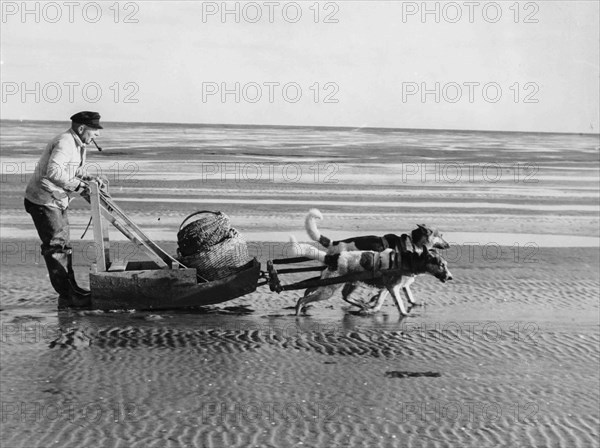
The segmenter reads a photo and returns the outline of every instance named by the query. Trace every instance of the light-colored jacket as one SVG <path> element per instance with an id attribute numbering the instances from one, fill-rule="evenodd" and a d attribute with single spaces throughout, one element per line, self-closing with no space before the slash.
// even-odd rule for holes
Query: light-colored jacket
<path id="1" fill-rule="evenodd" d="M 40 158 L 35 171 L 26 188 L 25 198 L 35 204 L 55 207 L 65 210 L 71 200 L 70 196 L 81 184 L 80 179 L 83 174 L 83 167 L 86 157 L 86 151 L 85 146 L 75 132 L 68 130 L 50 140 Z"/>

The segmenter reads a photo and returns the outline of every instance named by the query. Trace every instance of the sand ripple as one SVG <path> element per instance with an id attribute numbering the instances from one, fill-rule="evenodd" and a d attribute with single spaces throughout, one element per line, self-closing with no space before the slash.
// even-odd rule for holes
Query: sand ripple
<path id="1" fill-rule="evenodd" d="M 583 447 L 598 446 L 598 382 L 600 334 L 597 319 L 597 255 L 589 250 L 568 252 L 549 249 L 539 252 L 543 264 L 531 266 L 504 259 L 494 266 L 462 259 L 452 264 L 455 282 L 442 285 L 433 278 L 420 277 L 412 288 L 418 301 L 427 305 L 413 308 L 408 318 L 400 320 L 393 304 L 387 303 L 378 316 L 354 315 L 338 297 L 316 305 L 307 316 L 295 318 L 291 309 L 301 292 L 276 295 L 261 290 L 211 310 L 151 313 L 57 312 L 42 266 L 28 270 L 18 268 L 2 281 L 2 420 L 1 445 L 9 447 L 208 447 L 357 446 L 380 447 L 494 447 L 498 446 Z M 373 292 L 364 287 L 358 295 L 365 299 Z"/>

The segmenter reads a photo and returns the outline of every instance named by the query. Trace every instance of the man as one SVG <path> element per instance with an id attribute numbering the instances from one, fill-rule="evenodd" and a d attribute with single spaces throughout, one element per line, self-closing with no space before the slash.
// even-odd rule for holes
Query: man
<path id="1" fill-rule="evenodd" d="M 95 181 L 102 185 L 102 180 L 82 175 L 86 156 L 86 145 L 92 143 L 94 138 L 99 136 L 100 124 L 100 115 L 95 112 L 84 111 L 71 116 L 71 128 L 50 141 L 42 154 L 33 176 L 27 185 L 24 202 L 26 211 L 31 215 L 39 236 L 42 242 L 41 251 L 46 263 L 51 283 L 59 295 L 58 308 L 89 306 L 91 302 L 90 291 L 81 288 L 77 285 L 72 265 L 72 250 L 70 246 L 69 226 L 67 212 L 73 194 L 88 192 L 86 181 Z"/>

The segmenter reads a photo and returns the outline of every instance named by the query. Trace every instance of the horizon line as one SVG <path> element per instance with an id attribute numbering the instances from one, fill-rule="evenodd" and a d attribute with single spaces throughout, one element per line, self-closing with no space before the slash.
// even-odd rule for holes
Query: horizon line
<path id="1" fill-rule="evenodd" d="M 406 131 L 426 131 L 443 132 L 450 131 L 471 132 L 494 133 L 536 134 L 565 135 L 579 135 L 600 136 L 600 130 L 598 133 L 553 131 L 528 131 L 494 130 L 460 129 L 436 128 L 404 128 L 388 127 L 366 126 L 335 126 L 313 125 L 292 125 L 270 124 L 245 124 L 223 123 L 201 123 L 179 122 L 158 122 L 150 121 L 146 122 L 138 121 L 103 121 L 103 123 L 128 124 L 157 125 L 205 126 L 232 127 L 239 127 L 248 128 L 252 127 L 273 128 L 315 128 L 324 129 L 373 130 Z M 1 118 L 0 122 L 36 122 L 59 123 L 68 122 L 71 120 L 52 120 L 30 119 L 7 119 Z"/>

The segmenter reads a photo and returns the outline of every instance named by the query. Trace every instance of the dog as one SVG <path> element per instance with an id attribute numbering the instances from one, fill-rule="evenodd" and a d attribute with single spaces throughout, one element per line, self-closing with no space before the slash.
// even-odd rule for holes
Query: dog
<path id="1" fill-rule="evenodd" d="M 310 209 L 305 219 L 305 228 L 307 233 L 312 240 L 318 242 L 326 248 L 329 256 L 342 251 L 367 250 L 381 252 L 389 248 L 401 253 L 410 252 L 420 253 L 425 249 L 447 249 L 451 247 L 438 229 L 432 229 L 424 224 L 418 224 L 416 229 L 412 231 L 410 236 L 403 234 L 399 236 L 395 234 L 387 234 L 381 237 L 372 235 L 356 237 L 338 241 L 332 241 L 327 237 L 321 234 L 317 227 L 316 220 L 323 220 L 321 212 L 317 209 Z M 411 306 L 416 304 L 410 287 L 415 280 L 415 275 L 404 275 L 398 288 L 402 289 L 408 301 Z M 377 295 L 373 296 L 370 302 L 372 312 L 379 311 L 387 298 L 388 292 L 386 288 L 382 288 Z"/>
<path id="2" fill-rule="evenodd" d="M 388 248 L 401 252 L 409 250 L 421 252 L 425 246 L 428 249 L 448 249 L 450 246 L 448 242 L 444 240 L 442 233 L 437 229 L 432 229 L 424 224 L 418 224 L 416 229 L 411 232 L 411 236 L 402 237 L 395 234 L 387 234 L 381 237 L 372 235 L 355 237 L 337 241 L 332 241 L 327 237 L 321 234 L 316 225 L 316 220 L 323 220 L 321 212 L 317 209 L 310 209 L 305 219 L 305 228 L 310 238 L 328 249 L 327 253 L 331 254 L 343 251 L 366 250 L 370 250 L 380 252 Z"/>
<path id="3" fill-rule="evenodd" d="M 421 253 L 411 252 L 402 253 L 389 248 L 381 252 L 373 251 L 344 251 L 334 254 L 328 254 L 308 244 L 297 242 L 295 238 L 291 236 L 292 250 L 293 256 L 302 256 L 320 261 L 325 264 L 326 268 L 321 275 L 321 279 L 340 277 L 347 274 L 367 272 L 377 272 L 388 269 L 399 269 L 400 273 L 392 275 L 385 275 L 375 281 L 366 283 L 382 288 L 387 289 L 392 296 L 400 314 L 404 316 L 407 312 L 399 296 L 399 286 L 404 275 L 409 276 L 422 273 L 429 273 L 443 282 L 453 279 L 445 260 L 433 250 L 429 251 L 425 246 Z M 314 288 L 307 294 L 298 300 L 295 308 L 297 317 L 308 303 L 328 300 L 343 284 L 333 284 Z M 361 304 L 349 298 L 360 282 L 354 280 L 343 285 L 342 296 L 343 300 L 353 305 L 363 308 L 365 307 Z"/>

